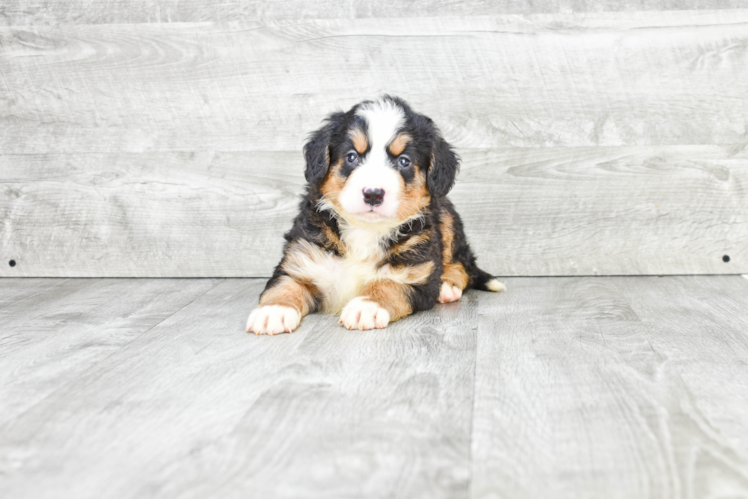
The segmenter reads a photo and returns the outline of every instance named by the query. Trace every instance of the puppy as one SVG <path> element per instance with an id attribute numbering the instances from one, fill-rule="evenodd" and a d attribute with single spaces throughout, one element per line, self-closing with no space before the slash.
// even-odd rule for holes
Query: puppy
<path id="1" fill-rule="evenodd" d="M 304 147 L 307 188 L 291 230 L 285 235 L 284 255 L 260 297 L 259 305 L 248 317 L 246 332 L 272 335 L 296 330 L 303 316 L 316 311 L 340 315 L 340 323 L 347 329 L 366 330 L 385 327 L 390 323 L 417 311 L 430 309 L 438 302 L 457 301 L 468 288 L 498 292 L 505 287 L 497 279 L 477 267 L 475 258 L 466 240 L 461 219 L 446 196 L 453 186 L 460 160 L 429 118 L 415 112 L 400 98 L 384 96 L 378 100 L 361 102 L 348 111 L 330 114 L 322 128 L 313 133 Z"/>

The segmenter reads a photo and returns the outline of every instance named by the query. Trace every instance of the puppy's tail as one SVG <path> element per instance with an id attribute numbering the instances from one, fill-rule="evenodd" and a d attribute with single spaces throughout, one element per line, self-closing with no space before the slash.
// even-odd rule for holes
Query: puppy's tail
<path id="1" fill-rule="evenodd" d="M 480 269 L 476 265 L 473 278 L 474 278 L 473 288 L 479 290 L 497 292 L 506 291 L 506 286 L 495 277 Z"/>

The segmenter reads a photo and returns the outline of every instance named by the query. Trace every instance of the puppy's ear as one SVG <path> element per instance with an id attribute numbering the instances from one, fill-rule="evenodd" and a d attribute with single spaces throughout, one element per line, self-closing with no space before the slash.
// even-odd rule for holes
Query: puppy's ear
<path id="1" fill-rule="evenodd" d="M 332 134 L 338 124 L 344 116 L 344 113 L 334 113 L 327 118 L 324 126 L 310 135 L 308 142 L 304 145 L 303 149 L 306 161 L 305 177 L 308 183 L 315 185 L 320 183 L 325 177 L 329 169 L 330 163 L 330 146 Z"/>
<path id="2" fill-rule="evenodd" d="M 433 142 L 431 161 L 427 176 L 427 186 L 432 196 L 439 197 L 445 196 L 451 189 L 454 185 L 459 168 L 460 157 L 455 153 L 450 145 L 437 133 Z"/>

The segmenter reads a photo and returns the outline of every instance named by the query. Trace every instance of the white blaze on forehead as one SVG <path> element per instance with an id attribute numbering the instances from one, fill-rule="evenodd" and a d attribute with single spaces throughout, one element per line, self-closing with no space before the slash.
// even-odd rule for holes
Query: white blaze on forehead
<path id="1" fill-rule="evenodd" d="M 365 104 L 357 111 L 357 115 L 363 117 L 367 123 L 367 135 L 370 148 L 366 155 L 348 178 L 339 198 L 342 207 L 347 213 L 356 214 L 368 212 L 373 208 L 364 202 L 363 191 L 369 189 L 382 189 L 384 193 L 383 202 L 372 210 L 385 217 L 392 218 L 397 216 L 401 188 L 402 178 L 398 172 L 393 168 L 387 152 L 387 146 L 397 134 L 404 123 L 405 117 L 402 109 L 394 103 L 388 100 L 381 100 Z"/>
<path id="2" fill-rule="evenodd" d="M 383 152 L 388 144 L 395 136 L 404 123 L 405 117 L 401 108 L 394 103 L 388 100 L 380 100 L 371 103 L 367 103 L 358 110 L 356 114 L 362 117 L 366 120 L 368 127 L 368 138 L 371 145 L 372 153 L 376 150 Z"/>

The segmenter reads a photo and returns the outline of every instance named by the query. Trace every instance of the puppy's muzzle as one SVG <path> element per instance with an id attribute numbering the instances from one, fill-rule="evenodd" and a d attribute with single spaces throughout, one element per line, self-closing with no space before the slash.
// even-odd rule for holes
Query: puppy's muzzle
<path id="1" fill-rule="evenodd" d="M 382 204 L 384 199 L 385 191 L 379 188 L 373 189 L 364 189 L 363 194 L 365 203 L 374 207 Z"/>

